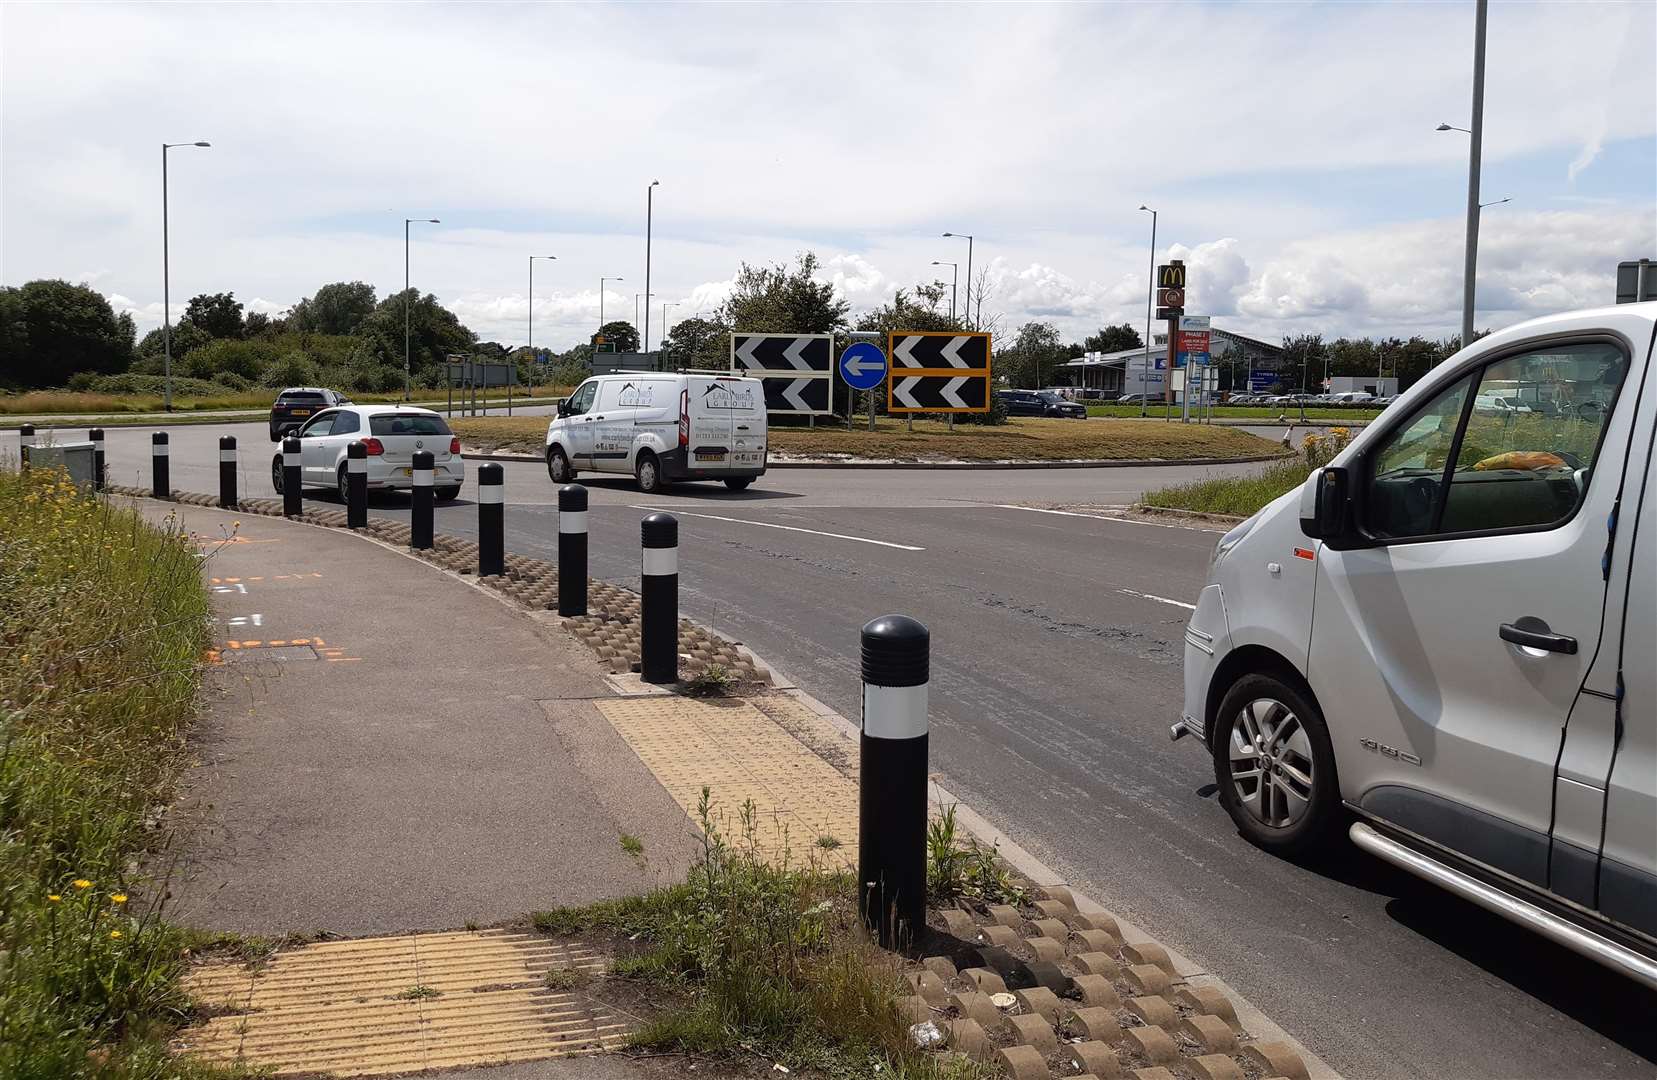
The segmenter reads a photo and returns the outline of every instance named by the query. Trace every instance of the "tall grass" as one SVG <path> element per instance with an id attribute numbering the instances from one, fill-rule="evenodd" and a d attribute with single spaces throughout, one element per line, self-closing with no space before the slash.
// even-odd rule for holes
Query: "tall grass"
<path id="1" fill-rule="evenodd" d="M 534 915 L 538 928 L 567 933 L 602 928 L 644 941 L 644 950 L 618 963 L 617 974 L 668 984 L 685 991 L 685 1004 L 654 1020 L 634 1037 L 638 1046 L 761 1059 L 834 1077 L 891 1076 L 901 1080 L 966 1080 L 994 1075 L 973 1064 L 945 1060 L 915 1048 L 893 1005 L 902 988 L 895 964 L 870 943 L 858 920 L 852 877 L 825 872 L 813 862 L 794 864 L 784 835 L 780 844 L 762 845 L 753 804 L 743 805 L 733 826 L 715 814 L 706 788 L 698 808 L 703 850 L 684 882 L 639 898 Z"/>
<path id="2" fill-rule="evenodd" d="M 1251 515 L 1275 499 L 1303 484 L 1312 470 L 1328 463 L 1350 440 L 1349 430 L 1335 427 L 1326 435 L 1307 435 L 1299 457 L 1273 463 L 1259 473 L 1187 482 L 1149 491 L 1142 496 L 1140 505 L 1243 517 Z"/>
<path id="3" fill-rule="evenodd" d="M 178 529 L 150 527 L 135 514 L 81 496 L 60 471 L 35 469 L 23 474 L 0 470 L 0 1076 L 156 1078 L 197 1074 L 197 1067 L 168 1060 L 164 1038 L 187 1004 L 177 984 L 183 938 L 161 917 L 164 889 L 143 881 L 136 869 L 139 856 L 159 839 L 153 818 L 183 764 L 182 727 L 193 711 L 210 613 L 194 553 Z"/>

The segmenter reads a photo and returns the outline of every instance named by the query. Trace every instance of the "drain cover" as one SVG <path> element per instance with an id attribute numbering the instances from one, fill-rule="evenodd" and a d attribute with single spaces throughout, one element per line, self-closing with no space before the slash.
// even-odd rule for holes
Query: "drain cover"
<path id="1" fill-rule="evenodd" d="M 313 661 L 319 658 L 312 646 L 295 646 L 250 647 L 224 650 L 220 656 L 226 661 L 245 661 L 265 660 L 285 662 L 302 661 Z"/>

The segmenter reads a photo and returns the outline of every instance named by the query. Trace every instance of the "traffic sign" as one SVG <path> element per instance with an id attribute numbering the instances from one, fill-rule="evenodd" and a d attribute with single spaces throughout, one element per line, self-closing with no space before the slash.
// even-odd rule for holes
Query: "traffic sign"
<path id="1" fill-rule="evenodd" d="M 834 371 L 831 334 L 755 334 L 731 333 L 731 369 L 733 374 L 758 378 L 762 381 L 768 412 L 807 415 L 822 415 L 830 412 L 830 392 Z"/>
<path id="2" fill-rule="evenodd" d="M 987 412 L 990 408 L 990 374 L 991 334 L 971 333 L 896 331 L 889 336 L 890 376 L 887 381 L 889 414 L 923 413 Z"/>
<path id="3" fill-rule="evenodd" d="M 880 384 L 887 376 L 887 360 L 884 352 L 875 344 L 863 342 L 853 344 L 842 353 L 838 365 L 841 378 L 853 390 L 869 390 Z"/>

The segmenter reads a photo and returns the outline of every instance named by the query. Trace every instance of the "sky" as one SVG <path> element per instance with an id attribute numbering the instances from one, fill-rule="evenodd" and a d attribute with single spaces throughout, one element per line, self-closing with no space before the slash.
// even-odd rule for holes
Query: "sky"
<path id="1" fill-rule="evenodd" d="M 51 276 L 90 284 L 147 329 L 161 322 L 161 142 L 212 141 L 211 149 L 177 148 L 169 156 L 171 304 L 176 319 L 190 295 L 231 290 L 250 310 L 277 314 L 328 281 L 367 280 L 384 295 L 404 286 L 403 218 L 441 218 L 411 227 L 408 274 L 486 340 L 523 345 L 531 331 L 529 256 L 556 255 L 534 265 L 533 342 L 562 350 L 587 338 L 604 317 L 632 319 L 645 284 L 647 187 L 653 179 L 650 327 L 718 307 L 740 264 L 788 262 L 809 249 L 855 313 L 889 301 L 896 289 L 966 273 L 970 232 L 974 273 L 987 274 L 983 311 L 1009 332 L 1028 320 L 1052 321 L 1069 341 L 1123 320 L 1144 328 L 1152 206 L 1158 210 L 1155 258 L 1189 265 L 1188 311 L 1269 341 L 1291 334 L 1448 336 L 1459 331 L 1469 138 L 1438 123 L 1469 127 L 1474 10 L 1473 3 L 859 4 L 0 4 L 0 284 Z M 1512 199 L 1481 214 L 1478 327 L 1501 328 L 1540 314 L 1612 302 L 1616 262 L 1657 253 L 1657 3 L 1491 3 L 1481 200 Z"/>

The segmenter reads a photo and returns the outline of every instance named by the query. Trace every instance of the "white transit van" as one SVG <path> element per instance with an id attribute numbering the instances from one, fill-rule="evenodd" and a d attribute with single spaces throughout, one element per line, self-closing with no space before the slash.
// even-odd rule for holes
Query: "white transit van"
<path id="1" fill-rule="evenodd" d="M 1271 851 L 1305 853 L 1344 830 L 1360 848 L 1657 988 L 1657 382 L 1653 358 L 1657 302 L 1554 315 L 1491 334 L 1432 370 L 1301 488 L 1278 499 L 1222 537 L 1186 633 L 1184 709 L 1172 737 L 1195 733 L 1210 749 L 1221 801 L 1244 837 Z M 1478 405 L 1488 386 L 1522 387 L 1546 409 L 1494 413 Z"/>
<path id="2" fill-rule="evenodd" d="M 560 406 L 546 433 L 546 453 L 548 473 L 555 483 L 567 483 L 581 471 L 633 474 L 641 491 L 654 494 L 675 480 L 722 480 L 731 490 L 743 490 L 766 471 L 767 417 L 762 383 L 758 379 L 715 374 L 647 373 L 602 374 L 584 381 Z"/>

